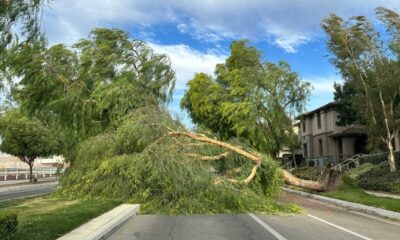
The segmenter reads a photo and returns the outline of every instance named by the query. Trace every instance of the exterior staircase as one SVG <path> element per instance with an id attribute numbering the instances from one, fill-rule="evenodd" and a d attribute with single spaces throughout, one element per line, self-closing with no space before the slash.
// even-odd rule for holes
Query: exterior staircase
<path id="1" fill-rule="evenodd" d="M 358 158 L 362 156 L 362 154 L 357 154 L 349 158 L 334 166 L 333 169 L 338 171 L 340 172 L 344 172 L 352 168 L 356 168 L 360 165 L 359 162 Z"/>

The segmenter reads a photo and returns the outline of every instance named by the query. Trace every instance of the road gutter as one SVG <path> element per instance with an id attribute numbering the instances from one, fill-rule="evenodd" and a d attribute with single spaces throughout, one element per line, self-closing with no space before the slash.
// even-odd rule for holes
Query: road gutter
<path id="1" fill-rule="evenodd" d="M 60 240 L 104 240 L 108 238 L 122 225 L 131 217 L 138 214 L 140 210 L 140 204 L 122 204 L 83 225 L 57 239 Z"/>
<path id="2" fill-rule="evenodd" d="M 362 204 L 354 203 L 342 200 L 327 197 L 309 193 L 291 189 L 289 188 L 282 187 L 280 188 L 286 192 L 295 194 L 300 195 L 304 197 L 311 198 L 320 201 L 333 204 L 344 208 L 359 211 L 378 216 L 395 220 L 400 221 L 400 213 L 383 209 L 364 205 Z"/>

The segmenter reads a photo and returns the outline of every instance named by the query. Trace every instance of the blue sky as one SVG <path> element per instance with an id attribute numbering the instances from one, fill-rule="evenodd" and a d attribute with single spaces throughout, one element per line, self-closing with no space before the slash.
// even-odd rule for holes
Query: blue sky
<path id="1" fill-rule="evenodd" d="M 307 106 L 307 111 L 333 100 L 333 83 L 341 80 L 336 70 L 329 62 L 325 44 L 325 36 L 320 27 L 320 21 L 331 12 L 346 18 L 356 15 L 367 15 L 373 20 L 374 7 L 381 6 L 400 10 L 400 0 L 229 0 L 145 0 L 99 0 L 95 1 L 85 0 L 54 0 L 43 12 L 43 28 L 51 44 L 60 43 L 71 44 L 84 37 L 95 27 L 108 27 L 119 28 L 129 32 L 132 38 L 145 40 L 158 52 L 167 54 L 171 59 L 172 65 L 177 75 L 177 84 L 173 100 L 169 107 L 170 111 L 179 116 L 184 117 L 179 108 L 179 101 L 185 90 L 187 82 L 198 72 L 213 73 L 215 64 L 223 62 L 229 53 L 229 45 L 233 40 L 248 39 L 252 45 L 263 51 L 264 60 L 272 62 L 287 61 L 303 80 L 311 82 L 314 88 Z"/>

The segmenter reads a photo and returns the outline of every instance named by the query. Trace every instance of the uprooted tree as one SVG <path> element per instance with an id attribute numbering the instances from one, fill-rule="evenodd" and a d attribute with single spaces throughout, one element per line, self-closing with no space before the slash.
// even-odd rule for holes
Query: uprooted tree
<path id="1" fill-rule="evenodd" d="M 243 145 L 238 138 L 227 141 L 221 141 L 211 134 L 195 133 L 188 131 L 178 122 L 172 119 L 166 111 L 154 106 L 147 106 L 133 111 L 114 132 L 104 133 L 88 139 L 81 145 L 74 163 L 61 180 L 62 187 L 60 194 L 80 196 L 100 196 L 127 199 L 137 202 L 141 202 L 145 212 L 179 213 L 205 213 L 257 211 L 274 211 L 278 209 L 285 211 L 285 207 L 274 204 L 271 199 L 278 191 L 282 177 L 288 183 L 319 191 L 325 190 L 326 182 L 315 182 L 298 179 L 288 172 L 279 168 L 274 160 L 266 155 L 256 152 L 253 148 Z"/>
<path id="2" fill-rule="evenodd" d="M 71 48 L 58 44 L 47 49 L 45 42 L 41 40 L 12 48 L 7 55 L 9 79 L 19 79 L 12 86 L 12 97 L 24 111 L 44 122 L 64 140 L 57 153 L 62 153 L 71 164 L 66 173 L 60 181 L 61 187 L 58 194 L 78 197 L 99 196 L 130 200 L 143 203 L 143 210 L 148 212 L 185 213 L 262 211 L 289 210 L 284 206 L 276 205 L 271 199 L 278 191 L 283 176 L 288 183 L 316 190 L 324 190 L 326 184 L 298 179 L 278 167 L 276 161 L 261 152 L 264 148 L 273 154 L 286 136 L 287 115 L 279 111 L 281 104 L 296 108 L 296 99 L 305 97 L 307 90 L 281 103 L 279 98 L 271 99 L 274 111 L 266 107 L 260 109 L 265 117 L 270 110 L 273 115 L 266 126 L 258 125 L 255 129 L 237 137 L 232 130 L 244 127 L 245 122 L 227 128 L 226 134 L 232 134 L 226 138 L 222 132 L 206 133 L 187 131 L 179 121 L 173 119 L 162 106 L 169 101 L 176 80 L 168 58 L 164 55 L 155 54 L 150 47 L 140 41 L 131 41 L 126 33 L 113 29 L 95 29 L 88 38 L 80 41 Z M 279 66 L 267 65 L 272 73 L 266 76 L 271 80 L 262 84 L 273 85 L 282 74 L 287 82 L 280 85 L 280 96 L 285 96 L 298 81 L 297 76 L 290 72 L 287 63 Z M 234 115 L 236 109 L 240 109 L 240 105 L 225 105 L 236 119 L 248 115 Z M 274 88 L 258 88 L 257 100 Z M 255 135 L 266 129 L 272 134 Z M 250 90 L 253 86 L 246 86 L 241 92 Z M 242 64 L 232 59 L 232 65 Z M 249 70 L 239 75 L 245 77 Z M 234 76 L 233 71 L 226 76 Z M 255 137 L 246 139 L 244 135 Z M 275 136 L 271 141 L 269 136 Z M 306 84 L 299 87 L 306 88 Z"/>

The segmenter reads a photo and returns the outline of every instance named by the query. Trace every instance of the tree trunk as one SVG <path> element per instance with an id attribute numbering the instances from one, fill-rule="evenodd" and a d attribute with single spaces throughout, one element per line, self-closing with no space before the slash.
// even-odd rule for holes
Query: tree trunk
<path id="1" fill-rule="evenodd" d="M 31 184 L 33 181 L 33 162 L 30 162 L 29 165 L 30 170 L 29 181 Z"/>
<path id="2" fill-rule="evenodd" d="M 387 155 L 389 167 L 390 168 L 390 172 L 396 172 L 396 167 L 394 155 L 392 143 L 392 141 L 387 141 L 387 149 L 388 153 L 387 151 L 388 157 Z"/>
<path id="3" fill-rule="evenodd" d="M 182 136 L 186 137 L 202 142 L 222 147 L 245 157 L 254 163 L 254 165 L 250 175 L 244 180 L 224 179 L 229 182 L 242 183 L 246 184 L 250 183 L 257 173 L 257 169 L 261 166 L 262 161 L 260 156 L 258 154 L 246 151 L 237 146 L 232 145 L 224 142 L 219 141 L 215 139 L 211 139 L 203 135 L 193 133 L 189 132 L 181 132 L 175 131 L 170 129 L 169 136 Z M 315 191 L 327 191 L 333 181 L 336 179 L 333 173 L 334 171 L 330 169 L 326 169 L 318 181 L 312 181 L 301 179 L 293 175 L 289 172 L 285 170 L 281 169 L 282 175 L 285 182 L 290 185 L 296 186 Z M 218 183 L 224 181 L 223 179 L 217 178 L 215 182 Z"/>
<path id="4" fill-rule="evenodd" d="M 292 154 L 292 159 L 294 163 L 295 168 L 299 167 L 297 165 L 296 158 L 294 152 Z"/>
<path id="5" fill-rule="evenodd" d="M 283 178 L 286 184 L 303 188 L 315 191 L 324 191 L 327 189 L 327 185 L 326 187 L 325 184 L 315 181 L 313 181 L 301 179 L 293 175 L 289 172 L 285 170 L 282 169 Z"/>

